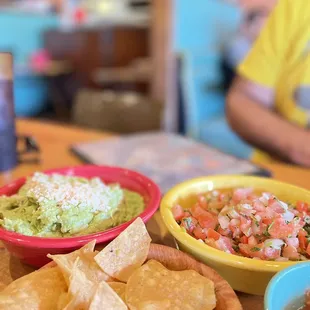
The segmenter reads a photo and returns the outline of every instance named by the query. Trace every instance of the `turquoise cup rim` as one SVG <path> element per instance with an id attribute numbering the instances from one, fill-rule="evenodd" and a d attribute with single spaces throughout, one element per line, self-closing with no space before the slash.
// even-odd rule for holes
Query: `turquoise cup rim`
<path id="1" fill-rule="evenodd" d="M 281 280 L 289 274 L 293 272 L 295 272 L 300 269 L 310 269 L 310 262 L 308 261 L 304 261 L 306 262 L 301 262 L 297 264 L 284 269 L 276 274 L 270 281 L 266 289 L 264 297 L 264 309 L 267 310 L 277 310 L 272 308 L 272 304 L 273 298 L 277 298 L 276 297 L 275 291 Z"/>

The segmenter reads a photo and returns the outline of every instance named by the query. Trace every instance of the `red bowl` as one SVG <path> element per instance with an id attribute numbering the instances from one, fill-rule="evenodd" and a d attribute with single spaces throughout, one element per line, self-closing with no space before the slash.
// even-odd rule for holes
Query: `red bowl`
<path id="1" fill-rule="evenodd" d="M 47 257 L 47 254 L 59 254 L 68 253 L 78 248 L 95 239 L 97 244 L 105 243 L 113 239 L 119 235 L 134 219 L 130 221 L 113 228 L 100 232 L 83 236 L 60 238 L 48 238 L 27 236 L 0 228 L 0 239 L 10 253 L 30 265 L 37 267 L 41 267 L 50 261 Z M 150 219 L 159 207 L 161 196 L 160 190 L 156 184 L 148 178 L 136 172 L 118 167 L 96 166 L 83 166 L 57 169 L 45 171 L 48 174 L 57 173 L 65 175 L 71 175 L 84 177 L 88 178 L 97 177 L 101 178 L 106 183 L 119 183 L 121 187 L 134 191 L 142 195 L 145 199 L 146 207 L 144 211 L 139 215 L 145 223 Z M 0 196 L 5 195 L 9 196 L 15 194 L 25 182 L 27 178 L 21 178 L 1 188 L 0 189 Z"/>

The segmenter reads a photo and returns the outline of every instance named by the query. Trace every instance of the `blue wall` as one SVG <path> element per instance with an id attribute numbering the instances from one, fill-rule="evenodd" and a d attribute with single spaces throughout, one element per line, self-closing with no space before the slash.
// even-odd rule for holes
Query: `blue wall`
<path id="1" fill-rule="evenodd" d="M 0 12 L 0 50 L 10 50 L 14 52 L 15 64 L 24 64 L 28 62 L 28 59 L 31 53 L 42 47 L 42 36 L 43 32 L 52 27 L 56 27 L 59 22 L 56 15 L 45 15 L 17 12 L 13 12 L 4 10 Z"/>
<path id="2" fill-rule="evenodd" d="M 33 75 L 27 66 L 31 54 L 37 50 L 43 47 L 43 33 L 48 29 L 58 27 L 59 21 L 56 15 L 45 15 L 17 12 L 4 10 L 0 12 L 0 50 L 13 52 L 14 56 L 15 70 L 15 81 L 14 85 L 15 103 L 15 111 L 17 116 L 33 116 L 41 112 L 47 100 L 47 86 L 45 82 L 41 77 Z"/>
<path id="3" fill-rule="evenodd" d="M 187 128 L 187 132 L 194 131 L 196 137 L 199 136 L 199 129 L 203 124 L 200 123 L 215 117 L 224 117 L 224 109 L 225 95 L 221 89 L 223 79 L 223 75 L 221 67 L 222 48 L 236 32 L 241 20 L 241 13 L 238 8 L 227 3 L 217 0 L 197 0 L 193 1 L 183 0 L 175 0 L 174 33 L 174 49 L 176 53 L 182 56 L 183 62 L 183 89 L 186 93 L 185 112 L 185 128 Z"/>
<path id="4" fill-rule="evenodd" d="M 225 94 L 223 90 L 223 74 L 221 65 L 223 48 L 234 36 L 240 24 L 242 15 L 240 9 L 225 2 L 220 0 L 175 0 L 174 33 L 174 40 L 173 44 L 175 53 L 181 56 L 182 62 L 181 78 L 184 110 L 182 114 L 184 115 L 184 126 L 186 134 L 209 145 L 219 149 L 224 152 L 243 158 L 249 158 L 252 152 L 252 148 L 241 140 L 230 128 L 225 117 Z"/>
<path id="5" fill-rule="evenodd" d="M 192 1 L 188 0 L 175 0 L 175 8 L 174 27 L 175 31 L 174 42 L 174 47 L 176 51 L 189 50 L 200 50 L 203 48 L 214 52 L 219 48 L 218 44 L 220 40 L 224 41 L 229 39 L 232 33 L 234 33 L 241 19 L 241 11 L 236 7 L 219 0 L 196 0 Z"/>

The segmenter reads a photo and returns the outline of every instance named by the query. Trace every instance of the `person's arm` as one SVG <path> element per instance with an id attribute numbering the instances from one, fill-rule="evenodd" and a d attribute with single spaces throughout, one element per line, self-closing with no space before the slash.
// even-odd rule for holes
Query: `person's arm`
<path id="1" fill-rule="evenodd" d="M 304 129 L 298 127 L 285 120 L 280 116 L 273 112 L 274 93 L 272 89 L 252 82 L 244 78 L 238 77 L 235 81 L 228 95 L 227 102 L 227 116 L 230 124 L 235 131 L 248 142 L 257 146 L 267 151 L 272 152 L 293 162 L 310 167 L 310 133 Z"/>

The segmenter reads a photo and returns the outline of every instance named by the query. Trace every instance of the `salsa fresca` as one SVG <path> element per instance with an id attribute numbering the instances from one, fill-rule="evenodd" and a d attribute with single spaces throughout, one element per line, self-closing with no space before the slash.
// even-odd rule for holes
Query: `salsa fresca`
<path id="1" fill-rule="evenodd" d="M 235 188 L 237 189 L 215 190 L 198 195 L 196 203 L 189 208 L 184 208 L 178 204 L 172 207 L 172 213 L 178 224 L 192 236 L 212 247 L 223 251 L 227 253 L 239 255 L 254 259 L 282 261 L 292 260 L 296 261 L 310 259 L 310 205 L 304 202 L 299 202 L 292 204 L 281 201 L 273 194 L 261 191 L 255 191 L 250 188 Z"/>

